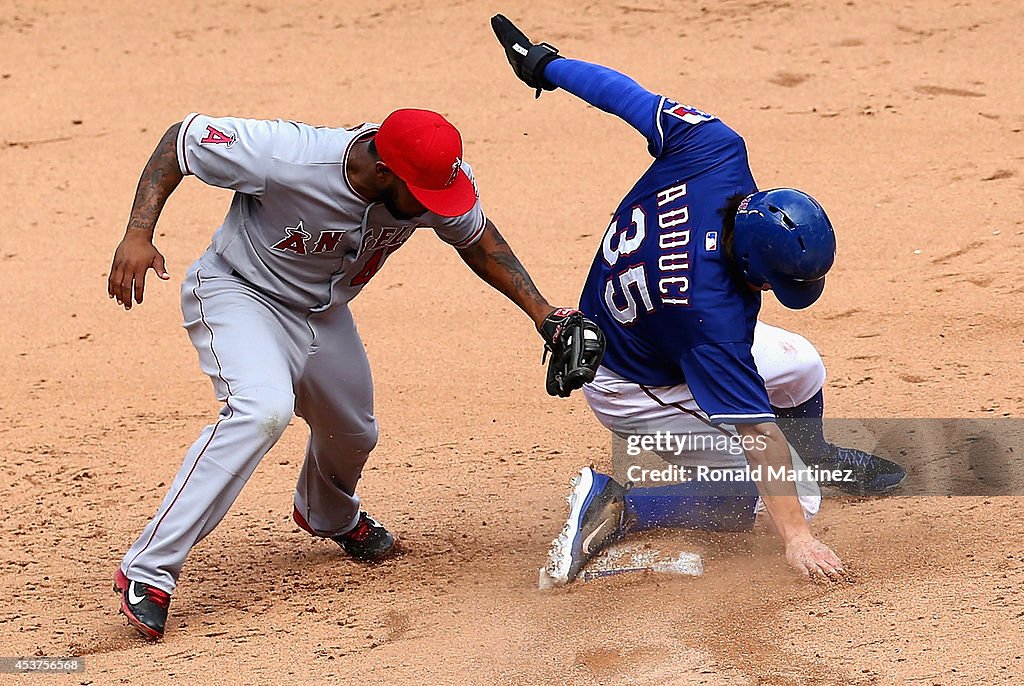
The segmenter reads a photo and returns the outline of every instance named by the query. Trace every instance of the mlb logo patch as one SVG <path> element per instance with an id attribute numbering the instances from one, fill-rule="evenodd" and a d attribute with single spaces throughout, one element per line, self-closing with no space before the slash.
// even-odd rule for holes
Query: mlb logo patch
<path id="1" fill-rule="evenodd" d="M 711 231 L 706 234 L 705 239 L 705 250 L 708 252 L 713 252 L 717 250 L 718 246 L 718 231 Z"/>

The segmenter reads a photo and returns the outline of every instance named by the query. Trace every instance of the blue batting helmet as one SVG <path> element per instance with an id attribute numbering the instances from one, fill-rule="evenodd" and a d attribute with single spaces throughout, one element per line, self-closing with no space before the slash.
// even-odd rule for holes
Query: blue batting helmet
<path id="1" fill-rule="evenodd" d="M 795 189 L 781 188 L 753 193 L 741 202 L 736 213 L 733 241 L 733 254 L 746 280 L 754 286 L 769 284 L 782 304 L 790 309 L 803 309 L 814 303 L 820 296 L 824 288 L 825 276 L 834 262 L 836 241 L 832 225 L 820 204 L 807 194 Z"/>

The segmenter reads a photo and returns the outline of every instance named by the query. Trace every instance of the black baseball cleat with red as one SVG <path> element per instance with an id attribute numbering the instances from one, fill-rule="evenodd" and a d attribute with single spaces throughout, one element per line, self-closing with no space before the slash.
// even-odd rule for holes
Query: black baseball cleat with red
<path id="1" fill-rule="evenodd" d="M 170 594 L 148 584 L 128 579 L 119 568 L 116 574 L 113 590 L 121 596 L 120 612 L 125 615 L 129 623 L 145 637 L 150 640 L 163 638 L 170 599 Z"/>
<path id="2" fill-rule="evenodd" d="M 376 562 L 386 559 L 396 552 L 396 541 L 393 535 L 389 533 L 385 527 L 371 517 L 366 512 L 360 511 L 358 520 L 354 529 L 348 533 L 332 537 L 349 555 L 357 560 L 365 562 Z"/>
<path id="3" fill-rule="evenodd" d="M 381 561 L 395 554 L 398 550 L 397 542 L 394 536 L 382 525 L 371 517 L 366 512 L 360 511 L 355 528 L 344 534 L 330 538 L 338 544 L 354 559 L 364 562 L 376 562 Z M 293 519 L 300 528 L 315 536 L 319 536 L 311 527 L 299 511 L 294 507 L 293 512 Z"/>
<path id="4" fill-rule="evenodd" d="M 375 562 L 383 560 L 391 556 L 396 550 L 396 540 L 385 527 L 364 512 L 360 511 L 356 527 L 351 532 L 331 538 L 336 542 L 352 557 L 362 562 Z"/>

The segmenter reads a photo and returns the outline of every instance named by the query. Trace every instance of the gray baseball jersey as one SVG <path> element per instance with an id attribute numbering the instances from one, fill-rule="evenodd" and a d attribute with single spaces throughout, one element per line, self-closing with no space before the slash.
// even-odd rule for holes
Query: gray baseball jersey
<path id="1" fill-rule="evenodd" d="M 389 255 L 403 245 L 417 228 L 432 228 L 442 240 L 460 249 L 473 244 L 482 235 L 486 219 L 478 201 L 467 214 L 448 219 L 429 212 L 412 219 L 395 219 L 382 203 L 371 203 L 356 192 L 346 176 L 348 156 L 353 142 L 376 131 L 378 124 L 364 124 L 350 129 L 317 127 L 290 121 L 272 121 L 190 114 L 181 125 L 177 144 L 178 162 L 183 174 L 193 174 L 208 184 L 237 191 L 226 217 L 213 238 L 211 249 L 252 285 L 281 301 L 311 310 L 350 301 L 380 268 Z M 472 180 L 471 168 L 463 162 L 463 168 Z"/>
<path id="2" fill-rule="evenodd" d="M 193 113 L 182 123 L 176 147 L 181 171 L 237 193 L 207 252 L 191 267 L 181 287 L 184 324 L 223 407 L 219 416 L 194 442 L 156 514 L 126 554 L 120 569 L 129 578 L 172 592 L 190 550 L 219 523 L 264 455 L 277 441 L 295 412 L 310 426 L 310 438 L 295 492 L 295 513 L 322 537 L 347 533 L 355 525 L 361 506 L 356 486 L 378 435 L 369 362 L 347 304 L 417 228 L 430 228 L 454 247 L 467 247 L 479 239 L 487 222 L 478 202 L 462 217 L 446 218 L 430 213 L 406 221 L 394 218 L 382 203 L 372 203 L 359 196 L 345 175 L 352 142 L 377 130 L 373 123 L 350 129 L 318 128 L 293 122 L 210 117 Z"/>

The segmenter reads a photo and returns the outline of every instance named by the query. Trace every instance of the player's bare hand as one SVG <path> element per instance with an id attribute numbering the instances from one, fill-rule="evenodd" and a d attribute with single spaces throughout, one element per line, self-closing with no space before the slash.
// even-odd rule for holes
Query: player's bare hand
<path id="1" fill-rule="evenodd" d="M 134 301 L 141 304 L 143 300 L 146 274 L 152 268 L 159 278 L 167 281 L 170 277 L 166 270 L 164 257 L 145 233 L 129 231 L 116 249 L 108 279 L 108 296 L 114 299 L 127 310 L 131 309 L 134 295 Z"/>
<path id="2" fill-rule="evenodd" d="M 789 564 L 802 574 L 804 578 L 813 581 L 838 581 L 851 580 L 838 556 L 826 545 L 811 535 L 798 536 L 786 544 L 786 557 Z"/>

